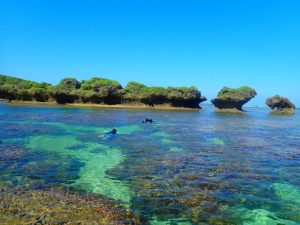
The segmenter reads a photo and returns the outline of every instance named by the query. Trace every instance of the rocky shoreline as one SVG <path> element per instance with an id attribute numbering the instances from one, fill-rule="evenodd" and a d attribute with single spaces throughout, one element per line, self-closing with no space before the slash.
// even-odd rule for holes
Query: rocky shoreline
<path id="1" fill-rule="evenodd" d="M 0 98 L 5 99 L 14 104 L 63 105 L 73 107 L 121 108 L 136 109 L 181 110 L 196 110 L 201 109 L 200 104 L 207 100 L 196 87 L 151 87 L 135 82 L 130 82 L 123 88 L 121 84 L 115 81 L 104 78 L 100 78 L 94 77 L 88 80 L 84 80 L 80 82 L 74 78 L 66 78 L 62 80 L 56 85 L 52 85 L 44 82 L 40 83 L 35 82 L 4 75 L 0 75 Z M 250 87 L 245 86 L 236 88 L 223 87 L 218 93 L 217 97 L 211 100 L 212 104 L 215 106 L 215 111 L 219 113 L 244 113 L 243 106 L 257 95 L 256 90 Z M 279 115 L 290 115 L 295 113 L 295 105 L 289 99 L 276 95 L 266 100 L 266 105 L 272 109 L 271 113 Z"/>
<path id="2" fill-rule="evenodd" d="M 80 82 L 74 78 L 65 78 L 57 85 L 53 85 L 45 83 L 39 83 L 25 80 L 9 76 L 0 75 L 0 98 L 6 99 L 10 101 L 25 101 L 42 102 L 64 104 L 91 104 L 95 105 L 124 106 L 152 107 L 153 108 L 184 108 L 199 109 L 201 102 L 206 101 L 206 99 L 196 87 L 170 87 L 166 88 L 160 87 L 151 87 L 135 82 L 130 82 L 123 88 L 119 82 L 103 78 L 94 77 L 88 80 L 84 80 Z"/>
<path id="3" fill-rule="evenodd" d="M 59 104 L 55 102 L 47 102 L 27 101 L 13 100 L 9 102 L 8 103 L 8 104 L 13 105 L 17 105 L 21 106 L 32 105 L 44 106 L 61 107 L 80 108 L 111 109 L 117 109 L 148 110 L 152 110 L 173 111 L 197 111 L 200 109 L 196 108 L 178 107 L 175 107 L 167 105 L 163 105 L 155 106 L 155 107 L 143 104 L 117 104 L 113 105 L 103 104 L 81 103 L 73 103 Z"/>

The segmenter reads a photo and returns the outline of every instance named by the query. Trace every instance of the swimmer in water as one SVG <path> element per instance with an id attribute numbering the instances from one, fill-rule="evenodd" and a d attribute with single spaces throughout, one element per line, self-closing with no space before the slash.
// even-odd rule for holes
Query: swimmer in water
<path id="1" fill-rule="evenodd" d="M 101 135 L 98 137 L 105 139 L 111 138 L 115 135 L 117 134 L 117 129 L 115 128 L 114 127 L 111 131 L 107 132 L 103 135 Z"/>
<path id="2" fill-rule="evenodd" d="M 152 119 L 146 118 L 141 122 L 144 123 L 152 123 L 154 121 Z"/>
<path id="3" fill-rule="evenodd" d="M 115 135 L 117 132 L 117 130 L 118 129 L 114 128 L 109 132 L 107 132 Z"/>

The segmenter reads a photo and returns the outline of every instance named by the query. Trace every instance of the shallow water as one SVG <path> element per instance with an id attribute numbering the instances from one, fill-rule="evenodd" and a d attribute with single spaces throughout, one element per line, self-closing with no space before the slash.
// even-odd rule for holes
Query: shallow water
<path id="1" fill-rule="evenodd" d="M 15 106 L 0 104 L 0 185 L 22 185 L 32 187 L 51 185 L 57 185 L 114 199 L 142 216 L 143 224 L 291 224 L 300 224 L 300 115 L 288 116 L 276 116 L 268 114 L 268 110 L 251 108 L 246 115 L 230 115 L 214 113 L 210 107 L 199 112 L 130 110 L 120 109 L 88 109 L 57 107 L 25 106 Z M 118 128 L 118 135 L 104 139 L 101 135 L 114 127 Z M 140 123 L 145 117 L 152 118 L 155 122 L 151 124 Z"/>

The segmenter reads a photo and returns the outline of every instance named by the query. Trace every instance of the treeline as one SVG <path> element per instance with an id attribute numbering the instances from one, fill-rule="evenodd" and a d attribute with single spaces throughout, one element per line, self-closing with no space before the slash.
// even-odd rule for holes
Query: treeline
<path id="1" fill-rule="evenodd" d="M 170 87 L 166 88 L 160 87 L 149 87 L 136 82 L 130 82 L 123 88 L 121 84 L 116 81 L 103 78 L 94 77 L 88 80 L 84 80 L 80 82 L 74 78 L 65 78 L 57 85 L 53 85 L 43 82 L 44 83 L 39 83 L 4 75 L 0 75 L 0 98 L 11 100 L 50 102 L 56 102 L 61 104 L 72 103 L 81 103 L 104 104 L 112 105 L 117 104 L 142 104 L 151 106 L 160 105 L 166 105 L 174 107 L 178 107 L 199 108 L 199 103 L 206 101 L 205 97 L 201 96 L 201 92 L 196 87 Z"/>

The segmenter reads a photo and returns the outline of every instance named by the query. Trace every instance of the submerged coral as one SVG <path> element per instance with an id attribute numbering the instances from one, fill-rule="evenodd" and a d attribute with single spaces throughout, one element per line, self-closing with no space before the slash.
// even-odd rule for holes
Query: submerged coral
<path id="1" fill-rule="evenodd" d="M 141 224 L 139 217 L 129 210 L 111 201 L 98 197 L 90 195 L 83 195 L 76 192 L 72 192 L 60 187 L 51 187 L 35 190 L 22 187 L 16 187 L 7 186 L 3 187 L 0 187 L 0 224 L 16 224 L 20 225 L 25 224 Z"/>
<path id="2" fill-rule="evenodd" d="M 216 145 L 223 146 L 225 145 L 225 141 L 221 139 L 216 137 L 217 138 L 212 138 L 209 140 L 212 144 Z"/>
<path id="3" fill-rule="evenodd" d="M 121 162 L 124 157 L 119 149 L 96 143 L 91 143 L 87 142 L 80 150 L 73 150 L 72 147 L 73 146 L 81 143 L 71 136 L 62 136 L 58 137 L 44 135 L 40 136 L 34 136 L 30 138 L 27 147 L 34 151 L 43 152 L 47 152 L 50 154 L 58 155 L 62 161 L 69 159 L 78 159 L 85 165 L 80 169 L 79 178 L 69 185 L 78 188 L 82 190 L 91 191 L 92 193 L 104 195 L 120 201 L 124 203 L 129 203 L 130 199 L 130 191 L 127 185 L 113 179 L 105 173 L 109 170 L 113 168 Z"/>
<path id="4" fill-rule="evenodd" d="M 293 204 L 297 204 L 300 208 L 300 189 L 297 188 L 289 184 L 285 183 L 275 183 L 273 186 L 274 192 L 275 190 L 276 197 L 280 199 L 281 200 L 293 203 Z"/>
<path id="5" fill-rule="evenodd" d="M 11 145 L 5 146 L 7 145 L 2 145 L 0 151 L 0 162 L 14 161 L 20 159 L 24 154 L 24 149 Z"/>
<path id="6" fill-rule="evenodd" d="M 251 210 L 247 208 L 243 207 L 237 207 L 233 209 L 233 215 L 238 218 L 242 225 L 273 225 L 277 224 L 292 225 L 296 225 L 296 223 L 295 222 L 279 218 L 279 217 L 276 213 L 262 209 L 253 209 Z"/>

